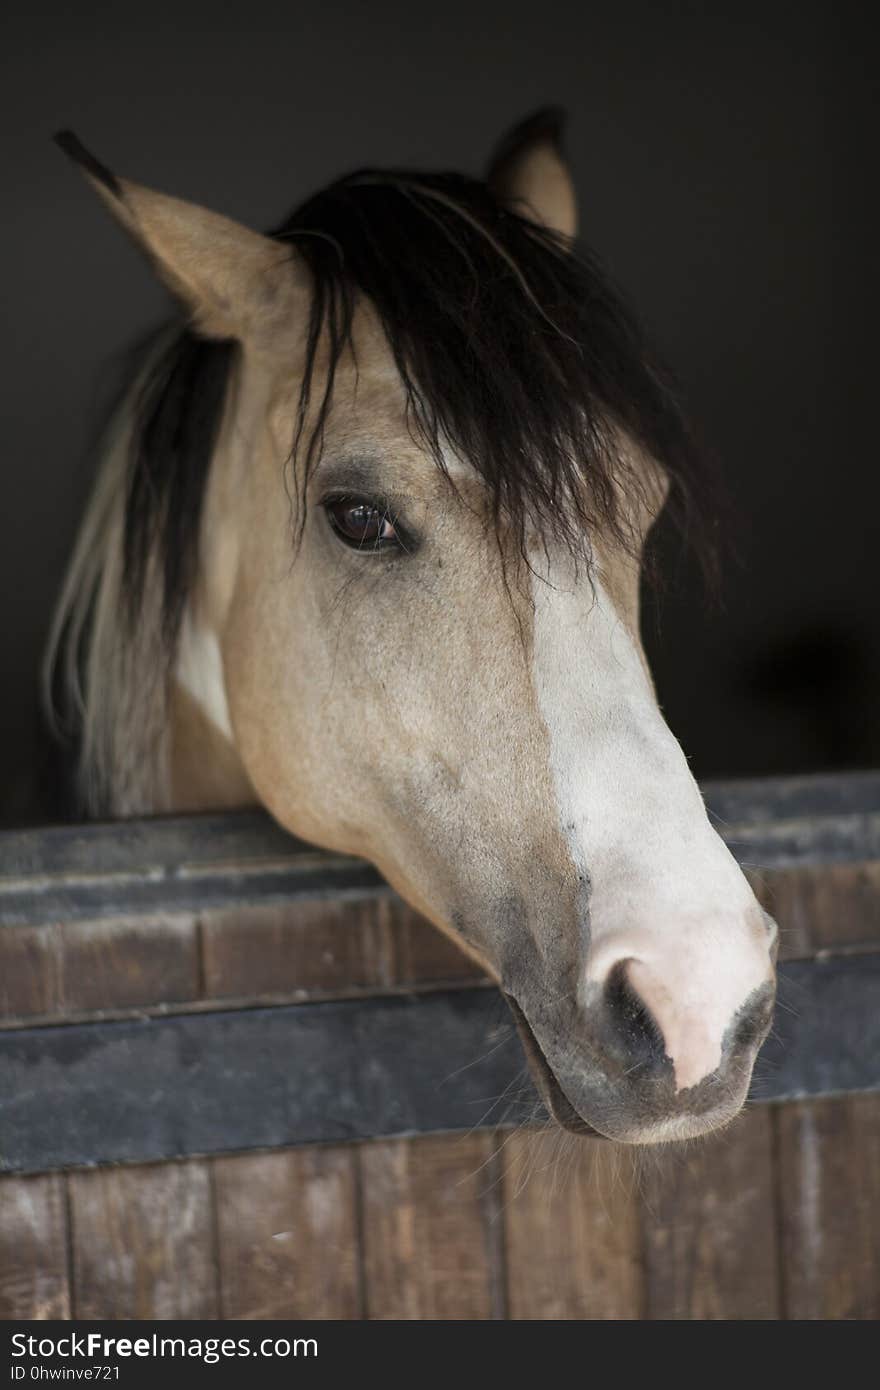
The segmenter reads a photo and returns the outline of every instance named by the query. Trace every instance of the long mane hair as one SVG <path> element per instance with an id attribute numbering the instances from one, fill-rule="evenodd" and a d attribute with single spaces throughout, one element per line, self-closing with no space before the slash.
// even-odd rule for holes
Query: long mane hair
<path id="1" fill-rule="evenodd" d="M 636 320 L 592 256 L 502 204 L 485 183 L 457 174 L 362 170 L 334 182 L 295 210 L 270 233 L 308 268 L 311 290 L 310 312 L 302 326 L 306 349 L 291 462 L 292 482 L 300 498 L 320 452 L 339 362 L 351 345 L 357 301 L 366 296 L 377 312 L 406 392 L 411 424 L 438 468 L 445 470 L 448 449 L 467 461 L 485 485 L 487 523 L 512 534 L 521 556 L 532 533 L 589 557 L 589 536 L 599 530 L 626 547 L 632 543 L 619 495 L 645 485 L 619 446 L 621 430 L 663 468 L 669 483 L 668 510 L 690 537 L 704 541 L 713 534 L 715 501 L 709 473 L 692 437 L 669 376 L 649 348 Z M 154 339 L 111 425 L 102 464 L 60 599 L 47 656 L 46 683 L 61 721 L 77 740 L 80 796 L 90 814 L 124 814 L 163 809 L 168 800 L 168 697 L 181 626 L 198 568 L 200 521 L 207 480 L 239 351 L 237 344 L 200 339 L 186 324 L 176 323 Z"/>

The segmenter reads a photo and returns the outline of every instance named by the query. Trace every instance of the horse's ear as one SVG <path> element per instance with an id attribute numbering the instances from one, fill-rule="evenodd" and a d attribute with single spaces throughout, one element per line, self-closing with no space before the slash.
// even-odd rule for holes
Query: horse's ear
<path id="1" fill-rule="evenodd" d="M 501 200 L 567 238 L 572 240 L 577 232 L 577 206 L 574 185 L 563 151 L 562 138 L 566 115 L 560 108 L 548 107 L 533 113 L 505 135 L 496 147 L 490 162 L 487 180 L 491 189 Z"/>
<path id="2" fill-rule="evenodd" d="M 80 167 L 114 215 L 156 267 L 161 279 L 191 313 L 196 330 L 208 337 L 246 339 L 268 344 L 275 329 L 290 318 L 300 286 L 290 249 L 219 214 L 115 176 L 95 159 L 71 131 L 55 135 L 56 144 Z"/>

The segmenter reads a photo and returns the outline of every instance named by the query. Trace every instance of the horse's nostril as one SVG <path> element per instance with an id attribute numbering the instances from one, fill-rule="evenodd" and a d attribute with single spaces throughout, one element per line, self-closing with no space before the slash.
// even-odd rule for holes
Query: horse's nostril
<path id="1" fill-rule="evenodd" d="M 753 1047 L 762 1041 L 770 1025 L 775 999 L 775 988 L 769 981 L 749 999 L 735 1019 L 732 1037 L 729 1044 L 729 1051 L 733 1053 L 740 1052 Z"/>
<path id="2" fill-rule="evenodd" d="M 635 954 L 618 957 L 588 1007 L 593 1037 L 613 1075 L 628 1076 L 635 1087 L 668 1077 L 678 1092 L 690 1089 L 712 1076 L 738 1075 L 766 1034 L 772 1010 L 775 989 L 772 979 L 766 979 L 742 997 L 738 1008 L 731 1007 L 727 997 L 690 975 L 672 971 Z"/>
<path id="3" fill-rule="evenodd" d="M 620 960 L 608 974 L 604 991 L 604 1021 L 618 1052 L 622 1050 L 629 1070 L 660 1068 L 666 1060 L 666 1049 L 661 1029 L 650 1010 L 633 985 L 628 975 L 630 960 Z"/>

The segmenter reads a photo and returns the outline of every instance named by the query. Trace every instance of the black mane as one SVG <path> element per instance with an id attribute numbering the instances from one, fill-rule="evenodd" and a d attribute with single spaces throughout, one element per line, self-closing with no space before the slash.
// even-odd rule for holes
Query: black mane
<path id="1" fill-rule="evenodd" d="M 595 527 L 629 542 L 614 485 L 639 486 L 611 442 L 606 422 L 617 422 L 664 467 L 671 485 L 668 508 L 693 539 L 710 535 L 708 477 L 670 383 L 621 298 L 589 254 L 569 251 L 556 236 L 500 205 L 486 184 L 458 175 L 367 171 L 342 178 L 305 202 L 270 234 L 294 247 L 311 272 L 313 293 L 297 435 L 292 443 L 299 490 L 320 452 L 323 425 L 331 408 L 334 370 L 349 341 L 357 298 L 365 294 L 377 309 L 407 393 L 412 422 L 441 469 L 444 441 L 471 463 L 486 484 L 489 520 L 512 533 L 522 552 L 530 528 L 583 553 Z M 202 340 L 185 329 L 155 363 L 140 395 L 131 458 L 125 521 L 126 588 L 132 615 L 139 612 L 150 554 L 157 544 L 167 625 L 175 630 L 196 568 L 200 512 L 235 346 Z M 326 337 L 331 349 L 329 379 L 319 400 L 312 399 L 317 345 Z M 305 419 L 311 405 L 318 422 L 305 438 Z"/>

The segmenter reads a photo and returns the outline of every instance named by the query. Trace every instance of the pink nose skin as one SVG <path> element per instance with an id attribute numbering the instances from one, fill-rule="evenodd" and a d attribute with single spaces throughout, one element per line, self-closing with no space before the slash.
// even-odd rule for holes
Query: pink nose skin
<path id="1" fill-rule="evenodd" d="M 658 941 L 636 933 L 616 934 L 591 953 L 588 971 L 592 1011 L 601 1010 L 603 1036 L 613 1043 L 614 1056 L 631 1056 L 633 1073 L 672 1065 L 676 1093 L 692 1088 L 724 1068 L 732 1053 L 742 1057 L 765 1032 L 768 996 L 773 979 L 770 926 L 758 921 L 754 931 L 699 936 L 667 941 L 661 955 Z M 601 992 L 601 1005 L 596 1000 L 596 986 Z"/>
<path id="2" fill-rule="evenodd" d="M 666 982 L 640 960 L 630 960 L 624 967 L 624 978 L 654 1023 L 662 1039 L 665 1054 L 672 1061 L 677 1092 L 692 1087 L 717 1070 L 722 1060 L 722 1036 L 707 1018 L 705 1011 L 692 1005 L 685 1007 Z"/>

